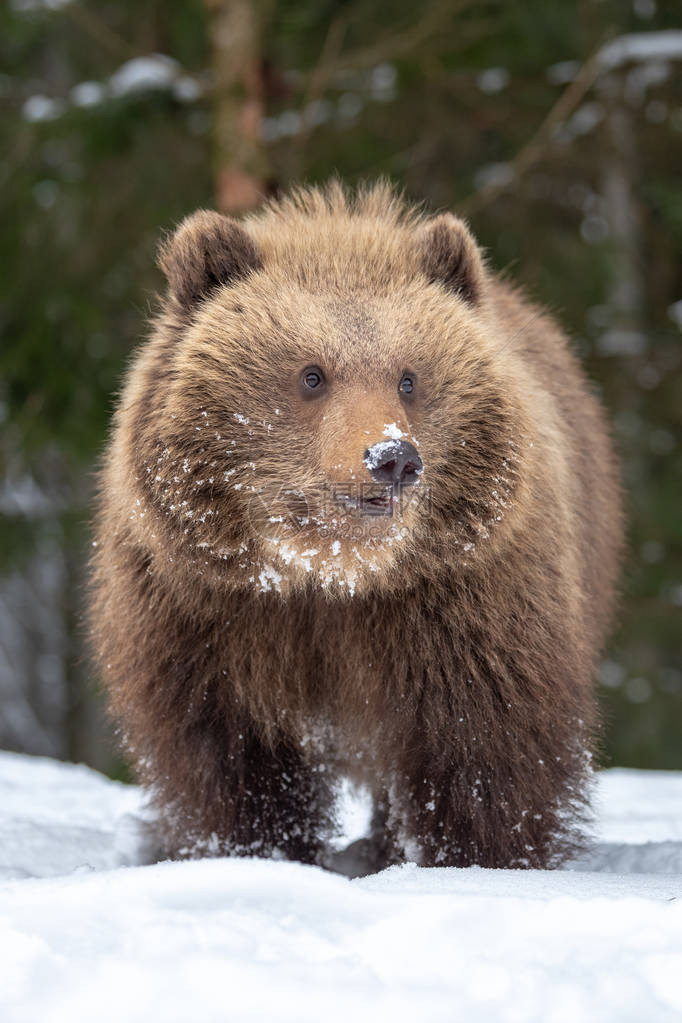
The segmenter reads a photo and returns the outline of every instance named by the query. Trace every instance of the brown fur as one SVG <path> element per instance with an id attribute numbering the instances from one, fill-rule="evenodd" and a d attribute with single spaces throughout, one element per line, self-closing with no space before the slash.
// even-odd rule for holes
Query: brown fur
<path id="1" fill-rule="evenodd" d="M 383 185 L 351 198 L 334 184 L 326 190 L 298 191 L 239 224 L 207 212 L 190 217 L 164 247 L 160 258 L 171 288 L 152 332 L 129 371 L 102 474 L 93 574 L 91 624 L 97 656 L 127 748 L 162 814 L 166 854 L 278 854 L 319 863 L 332 822 L 337 779 L 342 773 L 370 786 L 376 801 L 374 836 L 380 863 L 415 855 L 424 865 L 548 866 L 573 848 L 586 793 L 595 721 L 592 675 L 610 617 L 621 526 L 616 469 L 601 411 L 555 322 L 489 273 L 465 224 L 448 214 L 431 220 L 406 207 Z M 370 481 L 364 450 L 398 430 L 419 448 L 425 471 L 392 518 L 357 517 L 332 495 Z M 322 367 L 329 383 L 320 398 L 304 397 L 298 377 L 311 364 Z M 407 369 L 417 382 L 413 396 L 399 395 L 398 382 Z"/>

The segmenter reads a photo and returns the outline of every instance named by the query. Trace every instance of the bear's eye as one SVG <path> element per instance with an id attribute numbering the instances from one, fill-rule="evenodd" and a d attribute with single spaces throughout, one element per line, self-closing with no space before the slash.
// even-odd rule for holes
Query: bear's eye
<path id="1" fill-rule="evenodd" d="M 401 394 L 408 395 L 412 395 L 415 388 L 415 382 L 414 378 L 411 374 L 405 373 L 401 378 L 398 389 Z"/>
<path id="2" fill-rule="evenodd" d="M 305 368 L 301 376 L 301 380 L 304 390 L 309 391 L 313 391 L 320 390 L 324 383 L 324 376 L 321 369 L 315 366 Z"/>

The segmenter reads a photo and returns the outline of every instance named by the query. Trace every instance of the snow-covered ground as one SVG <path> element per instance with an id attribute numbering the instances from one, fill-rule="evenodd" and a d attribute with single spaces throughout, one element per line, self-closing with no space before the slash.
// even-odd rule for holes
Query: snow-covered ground
<path id="1" fill-rule="evenodd" d="M 0 1020 L 4 1023 L 200 1023 L 254 1021 L 360 1021 L 571 1023 L 652 1023 L 682 1020 L 682 774 L 615 770 L 599 775 L 595 847 L 567 872 L 541 872 L 399 868 L 354 881 L 317 869 L 284 862 L 227 859 L 139 866 L 146 858 L 139 791 L 110 781 L 85 768 L 11 754 L 0 754 Z M 347 804 L 347 837 L 354 837 L 362 823 L 362 806 Z"/>

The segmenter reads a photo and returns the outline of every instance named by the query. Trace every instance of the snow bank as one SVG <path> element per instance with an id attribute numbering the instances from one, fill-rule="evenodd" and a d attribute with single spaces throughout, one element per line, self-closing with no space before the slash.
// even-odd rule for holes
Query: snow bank
<path id="1" fill-rule="evenodd" d="M 635 1023 L 679 1020 L 682 1009 L 682 774 L 611 770 L 599 776 L 597 844 L 583 863 L 563 872 L 420 869 L 410 865 L 353 882 L 318 869 L 282 862 L 228 859 L 125 867 L 145 856 L 135 823 L 141 809 L 140 792 L 105 779 L 84 768 L 6 754 L 0 756 L 0 876 L 10 879 L 0 885 L 0 1019 L 5 1023 L 98 1023 L 250 1021 L 411 1021 L 508 1021 L 554 1023 L 596 1021 Z"/>
<path id="2" fill-rule="evenodd" d="M 10 753 L 0 753 L 0 880 L 65 875 L 78 869 L 107 870 L 123 865 L 126 850 L 118 847 L 128 831 L 129 815 L 141 815 L 142 797 L 139 789 L 111 781 L 85 766 L 59 763 L 46 758 L 28 757 Z M 131 858 L 137 860 L 137 849 Z"/>

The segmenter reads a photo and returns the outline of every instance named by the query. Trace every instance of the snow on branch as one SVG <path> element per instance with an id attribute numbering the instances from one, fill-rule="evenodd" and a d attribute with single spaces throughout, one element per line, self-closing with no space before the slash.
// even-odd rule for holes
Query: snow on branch
<path id="1" fill-rule="evenodd" d="M 72 1 L 70 0 L 11 0 L 11 8 L 18 13 L 31 13 L 37 11 L 54 11 L 59 10 Z"/>
<path id="2" fill-rule="evenodd" d="M 654 32 L 629 34 L 617 37 L 600 47 L 575 73 L 556 80 L 568 81 L 567 86 L 536 132 L 511 161 L 482 168 L 477 177 L 478 186 L 471 196 L 460 205 L 461 211 L 471 216 L 503 193 L 540 159 L 574 114 L 578 106 L 600 77 L 630 63 L 634 63 L 654 69 L 674 60 L 682 60 L 682 30 L 664 30 Z M 651 82 L 657 82 L 666 75 L 651 75 Z M 568 69 L 568 61 L 561 65 L 555 65 L 554 69 Z"/>
<path id="3" fill-rule="evenodd" d="M 600 71 L 609 71 L 630 62 L 682 60 L 682 30 L 663 30 L 654 32 L 629 34 L 618 37 L 605 44 L 596 54 L 596 60 Z"/>
<path id="4" fill-rule="evenodd" d="M 161 54 L 152 54 L 147 56 L 136 57 L 123 63 L 105 82 L 87 81 L 79 83 L 71 89 L 68 100 L 37 95 L 29 97 L 23 105 L 22 114 L 25 120 L 33 122 L 53 120 L 61 115 L 70 107 L 92 107 L 109 100 L 151 91 L 170 91 L 179 102 L 194 102 L 205 92 L 204 84 L 197 78 L 187 74 L 179 63 L 171 57 Z"/>

